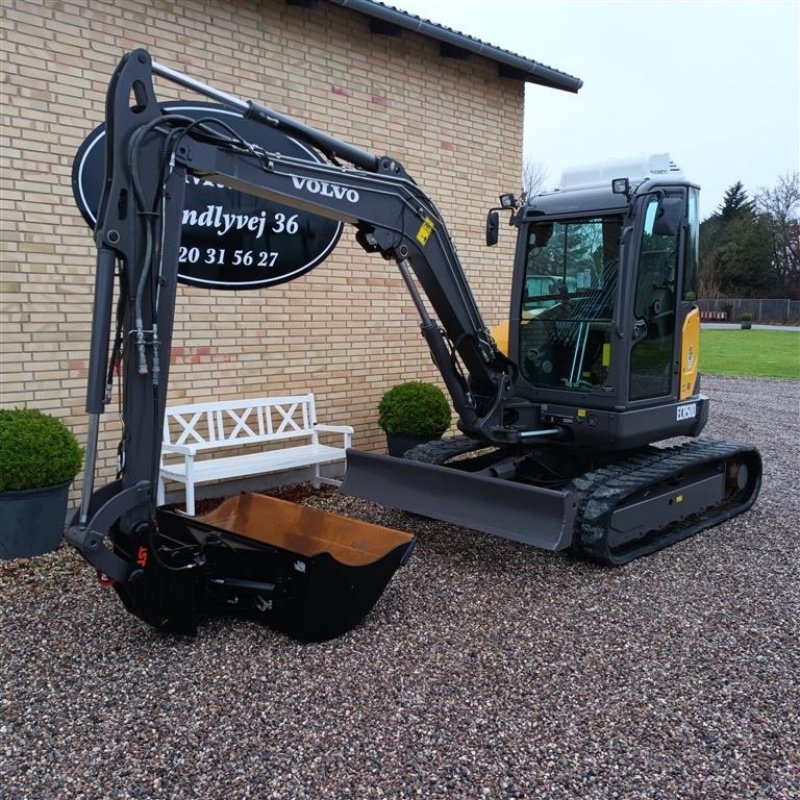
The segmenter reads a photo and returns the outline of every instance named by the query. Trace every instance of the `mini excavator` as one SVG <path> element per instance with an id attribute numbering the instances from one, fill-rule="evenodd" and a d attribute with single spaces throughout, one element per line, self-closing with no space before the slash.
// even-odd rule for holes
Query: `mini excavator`
<path id="1" fill-rule="evenodd" d="M 753 504 L 761 484 L 761 456 L 748 445 L 696 439 L 706 424 L 710 400 L 699 391 L 698 189 L 664 156 L 568 173 L 559 190 L 522 200 L 505 194 L 487 216 L 486 244 L 497 243 L 500 213 L 518 230 L 509 319 L 503 330 L 490 332 L 482 318 L 443 219 L 429 198 L 394 157 L 379 157 L 252 101 L 244 101 L 153 61 L 145 49 L 124 56 L 110 81 L 106 106 L 105 181 L 95 231 L 97 262 L 87 401 L 89 434 L 82 503 L 66 536 L 116 589 L 128 609 L 161 630 L 192 633 L 201 614 L 243 610 L 302 639 L 330 639 L 362 619 L 414 545 L 378 531 L 379 546 L 345 568 L 324 544 L 303 549 L 238 529 L 220 516 L 193 518 L 155 502 L 174 316 L 183 198 L 187 180 L 197 178 L 354 226 L 360 247 L 396 264 L 421 319 L 420 328 L 457 413 L 460 434 L 412 449 L 401 458 L 350 450 L 343 492 L 531 545 L 609 564 L 623 564 L 742 513 Z M 162 108 L 154 93 L 154 75 L 201 94 L 259 123 L 284 132 L 323 156 L 317 161 L 268 152 L 215 120 L 192 119 Z M 99 423 L 116 369 L 122 374 L 122 436 L 118 479 L 94 491 Z M 112 337 L 113 293 L 118 278 L 117 333 Z M 663 445 L 673 437 L 693 437 L 686 443 Z"/>

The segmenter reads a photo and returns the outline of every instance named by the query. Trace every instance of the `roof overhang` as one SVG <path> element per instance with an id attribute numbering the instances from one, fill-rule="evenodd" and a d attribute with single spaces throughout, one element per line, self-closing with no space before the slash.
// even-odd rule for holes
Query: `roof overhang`
<path id="1" fill-rule="evenodd" d="M 440 51 L 443 57 L 463 59 L 474 55 L 489 59 L 498 65 L 501 76 L 519 80 L 529 83 L 575 93 L 582 87 L 583 81 L 553 68 L 416 16 L 373 0 L 325 0 L 332 4 L 349 9 L 369 17 L 373 33 L 391 36 L 400 34 L 403 29 L 440 41 Z M 316 5 L 315 0 L 286 0 L 295 5 Z"/>

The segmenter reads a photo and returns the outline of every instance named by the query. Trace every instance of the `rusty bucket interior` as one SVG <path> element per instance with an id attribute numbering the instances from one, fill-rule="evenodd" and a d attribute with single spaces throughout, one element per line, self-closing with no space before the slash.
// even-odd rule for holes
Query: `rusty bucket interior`
<path id="1" fill-rule="evenodd" d="M 408 543 L 413 537 L 407 533 L 261 494 L 246 493 L 228 499 L 215 509 L 195 519 L 212 526 L 307 557 L 328 553 L 340 563 L 352 566 L 359 566 L 374 563 L 397 547 Z"/>
<path id="2" fill-rule="evenodd" d="M 412 534 L 257 493 L 246 493 L 230 498 L 210 512 L 194 518 L 166 505 L 157 510 L 160 534 L 178 544 L 198 546 L 204 557 L 204 582 L 200 594 L 200 609 L 208 613 L 242 613 L 302 641 L 320 641 L 340 635 L 358 624 L 374 606 L 397 569 L 407 561 L 416 542 Z"/>

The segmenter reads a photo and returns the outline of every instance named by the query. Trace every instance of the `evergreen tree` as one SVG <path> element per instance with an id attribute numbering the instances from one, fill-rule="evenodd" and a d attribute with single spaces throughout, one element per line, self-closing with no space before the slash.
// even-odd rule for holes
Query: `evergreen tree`
<path id="1" fill-rule="evenodd" d="M 725 222 L 729 222 L 735 219 L 751 217 L 755 214 L 755 202 L 748 197 L 747 193 L 744 189 L 741 181 L 736 181 L 725 193 L 723 201 L 719 209 L 719 215 Z"/>
<path id="2" fill-rule="evenodd" d="M 731 297 L 770 297 L 777 289 L 777 282 L 773 263 L 769 220 L 766 215 L 757 213 L 756 202 L 749 198 L 741 182 L 737 181 L 725 193 L 723 200 L 716 213 L 700 224 L 700 294 L 704 297 L 726 296 Z"/>
<path id="3" fill-rule="evenodd" d="M 772 249 L 769 222 L 765 215 L 755 215 L 749 216 L 741 216 L 730 221 L 726 225 L 719 244 L 710 256 L 714 274 L 719 291 L 724 295 L 731 297 L 770 297 L 776 288 L 776 283 L 772 260 Z"/>

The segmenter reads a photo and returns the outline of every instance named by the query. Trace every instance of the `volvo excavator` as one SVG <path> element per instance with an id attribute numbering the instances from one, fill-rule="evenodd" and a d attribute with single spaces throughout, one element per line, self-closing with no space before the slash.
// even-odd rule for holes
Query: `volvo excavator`
<path id="1" fill-rule="evenodd" d="M 153 61 L 145 49 L 124 56 L 110 80 L 106 105 L 105 181 L 94 233 L 97 257 L 87 404 L 89 435 L 81 504 L 66 537 L 117 591 L 130 611 L 162 630 L 191 633 L 202 614 L 243 610 L 302 639 L 328 638 L 352 627 L 370 608 L 397 567 L 408 557 L 413 542 L 374 534 L 385 546 L 371 548 L 350 574 L 324 546 L 305 548 L 237 529 L 230 519 L 191 517 L 167 506 L 157 507 L 156 489 L 170 359 L 184 193 L 187 181 L 200 179 L 353 226 L 360 247 L 396 264 L 420 317 L 420 329 L 452 401 L 461 434 L 410 450 L 401 458 L 351 450 L 342 492 L 554 551 L 564 551 L 605 564 L 623 564 L 747 511 L 759 493 L 761 456 L 748 445 L 696 439 L 706 425 L 710 400 L 700 392 L 697 291 L 698 191 L 664 156 L 567 175 L 559 190 L 520 201 L 506 194 L 487 217 L 487 245 L 497 242 L 500 214 L 507 214 L 517 240 L 509 320 L 504 331 L 492 333 L 484 322 L 443 219 L 434 204 L 395 158 L 375 155 L 252 101 L 244 101 Z M 319 161 L 269 152 L 216 121 L 192 118 L 162 108 L 155 94 L 154 75 L 197 92 L 251 120 L 282 132 L 322 155 Z M 115 370 L 121 371 L 123 432 L 118 480 L 94 490 L 98 432 Z M 116 333 L 112 336 L 114 285 L 119 280 Z M 688 443 L 663 444 L 674 437 L 693 437 Z M 267 515 L 258 522 L 266 529 L 277 522 Z"/>

